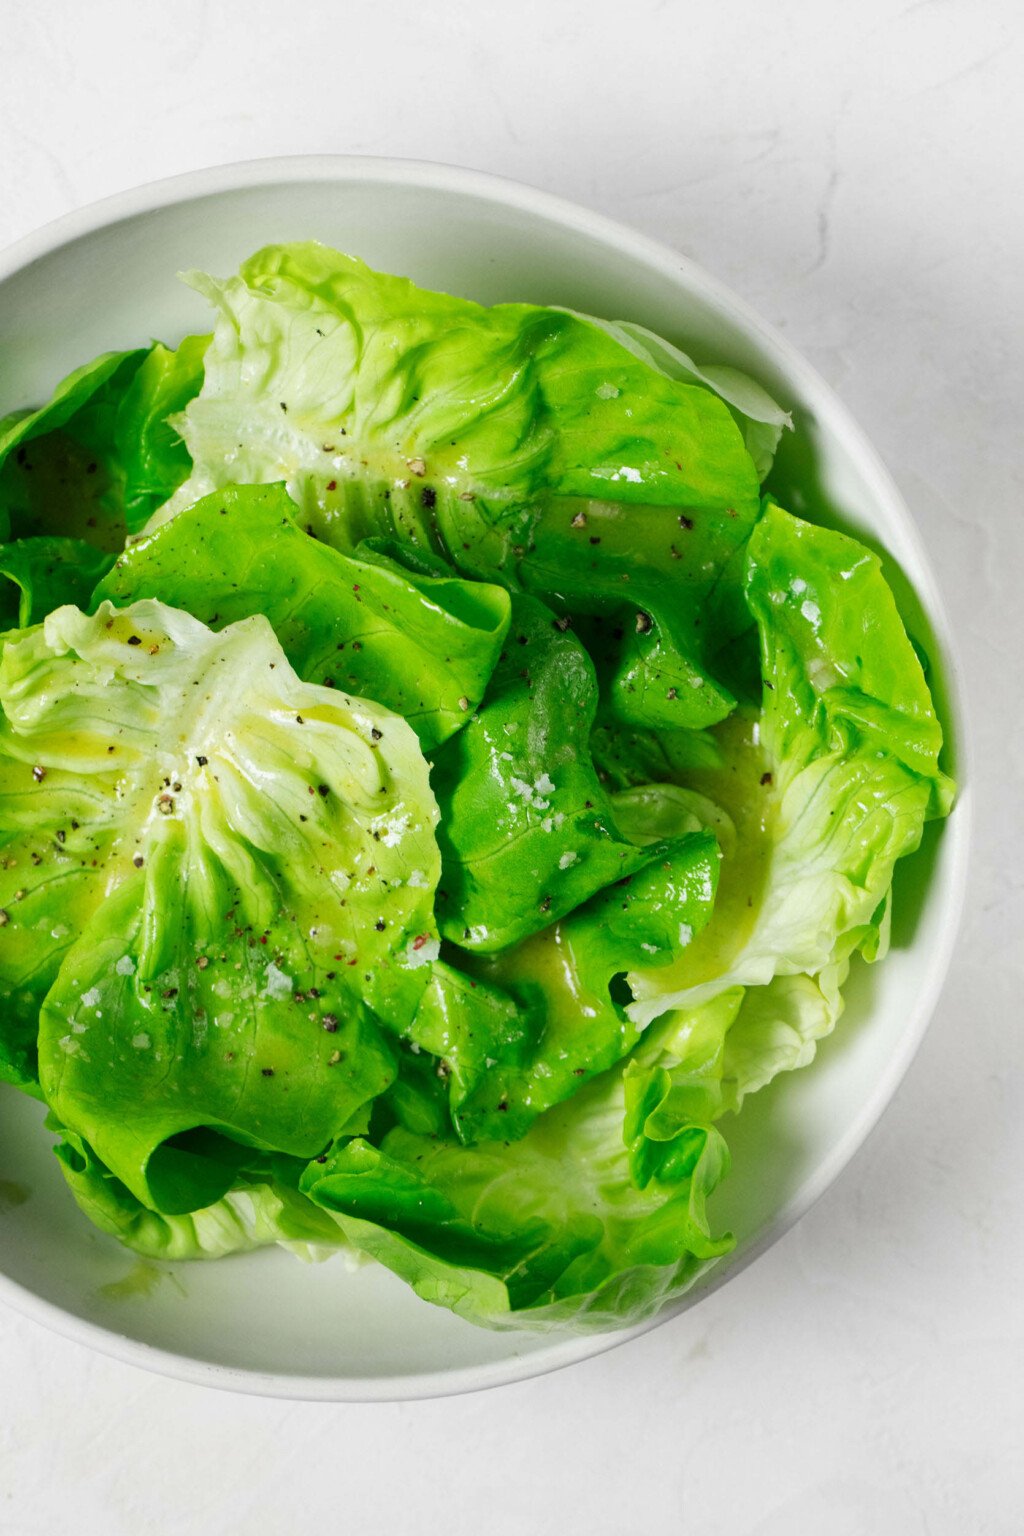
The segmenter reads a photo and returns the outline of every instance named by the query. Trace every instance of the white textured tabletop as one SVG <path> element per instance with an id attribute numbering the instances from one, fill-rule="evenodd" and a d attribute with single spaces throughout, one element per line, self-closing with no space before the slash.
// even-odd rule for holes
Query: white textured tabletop
<path id="1" fill-rule="evenodd" d="M 1024 1314 L 1021 893 L 1024 525 L 1020 418 L 1024 399 L 1022 15 L 1016 0 L 772 0 L 700 5 L 683 0 L 543 0 L 291 5 L 0 0 L 0 245 L 104 193 L 196 166 L 272 154 L 324 151 L 411 156 L 467 164 L 521 178 L 602 210 L 683 249 L 736 288 L 789 336 L 834 384 L 883 452 L 922 528 L 958 631 L 971 695 L 979 807 L 970 905 L 949 982 L 922 1051 L 881 1125 L 826 1199 L 765 1257 L 687 1315 L 625 1348 L 558 1375 L 479 1397 L 397 1406 L 325 1407 L 236 1398 L 151 1377 L 65 1342 L 6 1312 L 0 1315 L 0 1529 L 5 1535 L 178 1536 L 316 1531 L 473 1533 L 692 1531 L 714 1536 L 960 1536 L 1024 1530 Z"/>

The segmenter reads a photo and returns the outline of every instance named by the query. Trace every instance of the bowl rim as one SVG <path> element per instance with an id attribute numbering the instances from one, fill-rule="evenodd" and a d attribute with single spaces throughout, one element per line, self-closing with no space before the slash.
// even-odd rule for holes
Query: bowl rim
<path id="1" fill-rule="evenodd" d="M 121 1361 L 181 1381 L 240 1393 L 289 1400 L 362 1402 L 414 1400 L 469 1393 L 537 1377 L 612 1350 L 659 1327 L 707 1297 L 770 1249 L 832 1186 L 877 1125 L 917 1053 L 946 980 L 964 912 L 973 816 L 973 751 L 963 665 L 956 636 L 921 535 L 897 485 L 862 427 L 832 388 L 794 346 L 739 295 L 689 257 L 615 219 L 521 181 L 465 167 L 412 158 L 311 154 L 258 158 L 203 167 L 122 190 L 53 219 L 0 250 L 0 284 L 47 255 L 109 225 L 181 203 L 260 186 L 321 181 L 343 184 L 378 182 L 468 195 L 545 218 L 570 232 L 586 236 L 691 291 L 725 312 L 776 356 L 816 404 L 817 416 L 846 441 L 874 500 L 913 549 L 920 569 L 913 585 L 932 624 L 943 662 L 949 720 L 956 744 L 959 785 L 957 803 L 943 830 L 950 876 L 940 932 L 921 987 L 887 1067 L 842 1138 L 762 1232 L 700 1286 L 643 1323 L 616 1332 L 564 1337 L 527 1355 L 469 1367 L 391 1376 L 314 1376 L 226 1366 L 149 1345 L 82 1318 L 45 1299 L 0 1272 L 0 1301 L 59 1335 Z"/>

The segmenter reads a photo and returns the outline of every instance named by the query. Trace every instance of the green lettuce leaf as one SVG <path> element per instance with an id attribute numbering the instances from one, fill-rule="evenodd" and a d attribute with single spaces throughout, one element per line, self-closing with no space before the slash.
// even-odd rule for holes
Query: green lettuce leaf
<path id="1" fill-rule="evenodd" d="M 137 532 L 190 474 L 192 466 L 188 451 L 169 419 L 184 409 L 200 390 L 203 380 L 203 360 L 210 336 L 188 336 L 173 350 L 156 342 L 132 378 L 118 408 L 115 429 L 115 445 L 124 476 L 124 520 L 129 533 Z"/>
<path id="2" fill-rule="evenodd" d="M 685 352 L 643 326 L 627 321 L 610 322 L 599 320 L 594 322 L 642 361 L 660 369 L 670 377 L 700 383 L 713 390 L 728 406 L 743 434 L 745 444 L 762 483 L 770 471 L 783 430 L 792 430 L 792 416 L 776 403 L 758 382 L 738 369 L 720 364 L 697 365 Z"/>
<path id="3" fill-rule="evenodd" d="M 759 512 L 756 501 L 717 513 L 697 512 L 674 514 L 667 508 L 556 498 L 533 520 L 529 555 L 518 564 L 522 584 L 572 621 L 596 667 L 602 686 L 603 714 L 610 720 L 663 730 L 699 729 L 727 717 L 736 703 L 734 668 L 723 652 L 752 626 L 742 587 L 744 550 Z"/>
<path id="4" fill-rule="evenodd" d="M 520 1138 L 539 1113 L 577 1092 L 594 1075 L 612 1065 L 635 1046 L 640 1035 L 623 1006 L 631 999 L 625 973 L 632 968 L 664 965 L 705 926 L 712 912 L 720 856 L 715 837 L 691 810 L 698 798 L 670 786 L 650 787 L 618 797 L 638 847 L 645 848 L 648 863 L 537 934 L 498 953 L 466 954 L 448 946 L 451 962 L 437 961 L 408 1036 L 415 1051 L 428 1051 L 448 1089 L 449 1121 L 462 1141 Z"/>
<path id="5" fill-rule="evenodd" d="M 92 619 L 69 607 L 6 643 L 0 665 L 0 825 L 7 829 L 0 878 L 0 970 L 5 1034 L 27 1028 L 41 1000 L 39 1079 L 49 1105 L 143 1203 L 174 1215 L 212 1203 L 233 1184 L 239 1159 L 225 1138 L 309 1158 L 394 1076 L 394 1055 L 378 1021 L 399 1032 L 412 1020 L 437 947 L 431 904 L 439 866 L 426 764 L 410 727 L 380 706 L 298 680 L 263 617 L 247 619 L 217 634 L 178 610 L 147 600 L 121 611 L 104 602 Z"/>
<path id="6" fill-rule="evenodd" d="M 8 578 L 0 597 L 0 622 L 5 628 L 28 626 L 65 603 L 85 606 L 93 589 L 111 564 L 124 536 L 126 486 L 135 449 L 134 421 L 130 451 L 120 427 L 121 416 L 159 348 L 148 354 L 143 350 L 105 354 L 71 374 L 58 385 L 51 400 L 42 409 L 15 412 L 0 421 L 0 531 L 12 541 L 0 546 L 0 576 Z M 175 488 L 176 479 L 161 487 L 161 502 Z"/>
<path id="7" fill-rule="evenodd" d="M 117 433 L 118 408 L 147 355 L 147 349 L 107 353 L 75 370 L 58 384 L 49 402 L 38 410 L 8 415 L 0 432 L 0 518 L 6 537 L 27 538 L 38 535 L 79 539 L 108 554 L 119 550 L 124 541 L 124 468 Z"/>
<path id="8" fill-rule="evenodd" d="M 190 279 L 220 310 L 201 393 L 184 411 L 180 428 L 196 469 L 163 516 L 228 483 L 285 481 L 309 521 L 328 539 L 350 543 L 377 531 L 445 543 L 457 558 L 466 522 L 511 526 L 523 509 L 547 494 L 723 509 L 757 498 L 756 475 L 728 409 L 709 390 L 670 378 L 641 361 L 595 325 L 567 313 L 526 305 L 480 306 L 374 272 L 352 257 L 310 243 L 267 247 L 244 264 L 238 277 L 223 282 L 195 273 Z"/>
<path id="9" fill-rule="evenodd" d="M 10 585 L 0 598 L 0 621 L 4 628 L 24 628 L 39 622 L 55 608 L 66 605 L 87 606 L 96 585 L 111 567 L 114 556 L 102 552 L 83 540 L 42 536 L 12 541 L 0 546 L 0 577 L 6 578 Z"/>
<path id="10" fill-rule="evenodd" d="M 519 595 L 514 599 L 512 627 L 483 704 L 463 731 L 434 754 L 433 786 L 442 813 L 438 834 L 444 864 L 438 911 L 442 934 L 463 948 L 488 952 L 504 949 L 559 919 L 603 887 L 638 870 L 652 856 L 619 834 L 610 804 L 592 764 L 588 744 L 597 705 L 597 687 L 592 663 L 577 639 L 538 601 Z"/>
<path id="11" fill-rule="evenodd" d="M 279 1156 L 250 1154 L 233 1187 L 212 1205 L 189 1213 L 172 1216 L 148 1209 L 101 1163 L 87 1142 L 60 1126 L 63 1138 L 54 1148 L 66 1181 L 79 1207 L 93 1224 L 145 1258 L 162 1261 L 212 1259 L 277 1244 L 305 1260 L 316 1260 L 347 1244 L 337 1224 L 297 1190 L 304 1163 Z"/>
<path id="12" fill-rule="evenodd" d="M 388 545 L 359 545 L 354 555 L 345 555 L 303 532 L 295 520 L 296 509 L 281 486 L 228 486 L 131 543 L 95 595 L 121 605 L 150 596 L 186 609 L 215 628 L 261 612 L 269 619 L 290 662 L 302 678 L 373 699 L 409 720 L 428 751 L 466 724 L 469 710 L 481 700 L 510 623 L 510 600 L 503 587 L 456 579 L 439 561 L 415 572 L 395 561 Z"/>
<path id="13" fill-rule="evenodd" d="M 628 1011 L 639 1024 L 661 1021 L 644 1039 L 645 1060 L 672 1065 L 673 1082 L 688 1092 L 696 1084 L 699 1114 L 738 1108 L 745 1094 L 813 1058 L 816 1041 L 833 1028 L 842 1008 L 840 989 L 854 952 L 872 961 L 887 948 L 892 874 L 897 861 L 918 847 L 926 819 L 948 812 L 953 787 L 939 766 L 942 735 L 917 653 L 907 636 L 876 557 L 850 538 L 800 521 L 771 505 L 749 542 L 746 591 L 760 634 L 765 691 L 761 714 L 737 716 L 711 733 L 718 760 L 708 762 L 708 737 L 699 741 L 686 782 L 728 811 L 738 833 L 724 860 L 714 920 L 686 953 L 658 975 L 629 977 L 637 998 Z M 639 740 L 637 773 L 646 772 L 651 754 Z"/>
<path id="14" fill-rule="evenodd" d="M 194 273 L 191 280 L 220 310 L 201 392 L 176 421 L 194 462 L 193 474 L 154 519 L 154 527 L 209 492 L 233 482 L 285 482 L 306 524 L 328 543 L 350 551 L 365 537 L 390 536 L 439 552 L 460 570 L 534 591 L 564 612 L 609 613 L 612 630 L 634 631 L 639 607 L 643 634 L 613 659 L 607 691 L 621 719 L 695 727 L 727 716 L 734 701 L 728 679 L 714 675 L 715 652 L 735 623 L 750 624 L 740 594 L 741 550 L 759 511 L 757 475 L 729 409 L 711 388 L 657 365 L 633 340 L 569 312 L 524 305 L 480 306 L 373 272 L 361 263 L 314 244 L 266 248 L 224 283 Z"/>
<path id="15" fill-rule="evenodd" d="M 677 1008 L 666 1016 L 664 1028 L 653 1027 L 647 1042 L 626 1070 L 626 1090 L 631 1109 L 627 1132 L 634 1181 L 642 1188 L 663 1144 L 670 1143 L 687 1125 L 707 1123 L 729 1110 L 737 1112 L 746 1096 L 768 1085 L 778 1073 L 806 1067 L 814 1058 L 817 1042 L 831 1032 L 842 1012 L 841 988 L 850 964 L 844 960 L 816 974 L 778 975 L 765 984 L 747 987 L 732 985 L 691 1007 Z"/>
<path id="16" fill-rule="evenodd" d="M 705 1203 L 729 1166 L 725 1143 L 714 1127 L 687 1125 L 642 1190 L 633 1183 L 624 1135 L 626 1107 L 622 1073 L 604 1073 L 571 1100 L 541 1116 L 522 1141 L 485 1143 L 471 1148 L 397 1127 L 385 1136 L 380 1148 L 357 1138 L 306 1169 L 299 1187 L 334 1217 L 350 1242 L 400 1275 L 422 1297 L 476 1323 L 498 1328 L 600 1330 L 644 1319 L 687 1288 L 732 1245 L 732 1238 L 711 1236 Z"/>
<path id="17" fill-rule="evenodd" d="M 75 370 L 57 386 L 49 402 L 38 410 L 16 411 L 0 420 L 0 533 L 23 540 L 38 535 L 84 542 L 110 555 L 160 507 L 191 472 L 191 459 L 167 417 L 182 410 L 200 389 L 203 377 L 203 356 L 210 337 L 187 337 L 175 351 L 161 345 L 105 354 Z"/>
<path id="18" fill-rule="evenodd" d="M 720 853 L 713 835 L 699 830 L 665 846 L 649 845 L 650 863 L 596 896 L 561 921 L 496 956 L 466 957 L 466 969 L 478 987 L 467 993 L 463 984 L 458 1015 L 447 997 L 442 1031 L 427 1034 L 420 1009 L 411 1034 L 451 1068 L 451 1119 L 464 1141 L 520 1137 L 540 1113 L 578 1092 L 590 1078 L 614 1065 L 637 1045 L 642 1029 L 627 1013 L 632 997 L 626 974 L 666 967 L 706 926 L 712 914 Z M 495 993 L 512 1001 L 511 1015 L 526 1037 L 506 1047 L 511 1020 L 502 1016 L 497 1039 L 492 1026 Z"/>

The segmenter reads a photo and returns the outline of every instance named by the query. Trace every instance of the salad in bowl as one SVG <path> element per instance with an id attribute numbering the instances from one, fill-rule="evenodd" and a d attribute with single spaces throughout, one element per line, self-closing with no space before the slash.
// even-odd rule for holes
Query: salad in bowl
<path id="1" fill-rule="evenodd" d="M 263 248 L 228 279 L 186 274 L 212 306 L 211 333 L 96 357 L 63 380 L 47 403 L 0 419 L 0 1081 L 44 1102 L 62 1171 L 85 1219 L 149 1259 L 212 1259 L 275 1243 L 309 1259 L 344 1250 L 385 1264 L 426 1300 L 490 1328 L 609 1330 L 648 1319 L 731 1251 L 707 1204 L 729 1172 L 729 1131 L 748 1100 L 781 1073 L 807 1068 L 840 1017 L 850 961 L 885 957 L 895 868 L 953 803 L 924 652 L 909 638 L 877 555 L 849 536 L 800 517 L 763 489 L 789 415 L 747 375 L 693 359 L 642 327 L 531 304 L 480 305 L 374 271 L 357 258 L 306 242 Z"/>

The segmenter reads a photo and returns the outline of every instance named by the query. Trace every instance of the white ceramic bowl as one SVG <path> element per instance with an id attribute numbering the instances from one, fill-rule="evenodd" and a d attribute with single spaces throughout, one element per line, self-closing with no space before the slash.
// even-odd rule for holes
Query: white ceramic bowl
<path id="1" fill-rule="evenodd" d="M 334 157 L 277 160 L 207 170 L 129 192 L 62 219 L 0 255 L 0 411 L 45 398 L 62 373 L 101 350 L 140 344 L 155 334 L 167 342 L 210 324 L 203 302 L 174 278 L 187 266 L 227 275 L 253 250 L 268 242 L 316 237 L 428 285 L 485 301 L 532 300 L 644 323 L 683 344 L 698 360 L 731 361 L 759 377 L 797 417 L 776 479 L 791 508 L 842 523 L 886 552 L 911 629 L 926 643 L 945 687 L 944 707 L 965 777 L 959 674 L 946 616 L 919 536 L 886 469 L 830 389 L 787 343 L 725 288 L 683 257 L 600 216 L 529 188 L 476 173 L 414 162 Z M 268 1395 L 345 1400 L 389 1399 L 459 1392 L 516 1380 L 577 1361 L 645 1330 L 582 1338 L 488 1333 L 421 1302 L 388 1272 L 373 1265 L 351 1274 L 338 1260 L 310 1269 L 277 1250 L 206 1265 L 143 1266 L 84 1222 L 65 1189 L 36 1105 L 0 1088 L 0 1296 L 33 1319 L 120 1358 L 192 1381 Z M 715 1202 L 719 1220 L 731 1224 L 739 1240 L 736 1254 L 658 1321 L 692 1305 L 776 1240 L 832 1183 L 883 1111 L 914 1055 L 941 987 L 958 924 L 965 877 L 969 814 L 965 792 L 949 822 L 898 875 L 894 950 L 880 967 L 854 971 L 844 1020 L 811 1069 L 791 1075 L 751 1101 L 730 1133 L 734 1169 Z"/>

